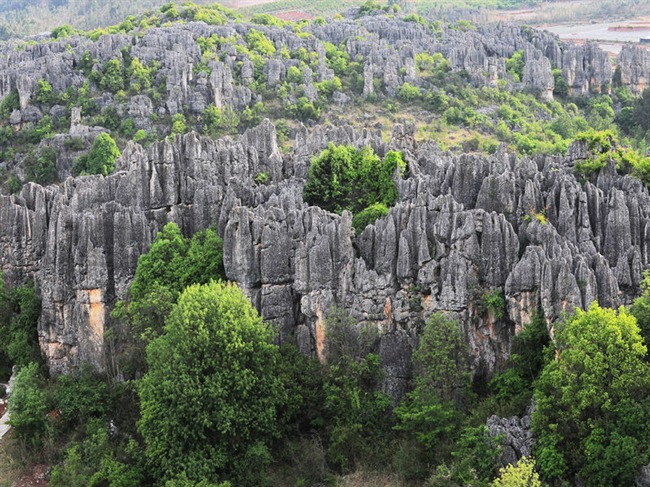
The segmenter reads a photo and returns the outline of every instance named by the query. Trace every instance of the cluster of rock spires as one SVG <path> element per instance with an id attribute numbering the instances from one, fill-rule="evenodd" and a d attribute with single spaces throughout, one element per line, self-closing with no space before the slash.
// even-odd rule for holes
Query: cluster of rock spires
<path id="1" fill-rule="evenodd" d="M 324 319 L 332 305 L 347 309 L 360 322 L 373 322 L 381 330 L 380 357 L 387 372 L 386 389 L 400 395 L 410 374 L 410 353 L 418 323 L 430 313 L 441 309 L 458 315 L 472 351 L 475 373 L 490 372 L 507 358 L 512 334 L 530 321 L 532 313 L 542 309 L 549 324 L 576 306 L 585 308 L 595 299 L 605 306 L 617 306 L 633 297 L 643 269 L 650 264 L 650 194 L 638 180 L 617 175 L 614 166 L 603 170 L 594 181 L 582 182 L 575 178 L 572 165 L 583 156 L 584 148 L 574 143 L 568 157 L 519 158 L 502 150 L 489 158 L 476 154 L 453 155 L 441 152 L 434 143 L 415 144 L 407 129 L 398 126 L 390 143 L 383 142 L 380 132 L 323 126 L 298 132 L 293 153 L 283 156 L 277 148 L 274 127 L 268 120 L 237 139 L 214 140 L 192 133 L 152 145 L 146 150 L 130 142 L 114 175 L 71 178 L 57 186 L 26 185 L 18 196 L 0 196 L 0 262 L 3 274 L 12 283 L 35 277 L 44 303 L 38 332 L 52 372 L 59 372 L 84 360 L 103 367 L 103 334 L 110 325 L 110 307 L 127 292 L 139 258 L 165 223 L 174 220 L 187 235 L 215 224 L 224 241 L 224 260 L 227 277 L 242 287 L 265 318 L 278 326 L 280 341 L 294 340 L 304 353 L 323 354 Z M 399 182 L 400 200 L 388 215 L 355 236 L 350 214 L 337 215 L 304 204 L 301 188 L 312 156 L 331 142 L 372 147 L 381 155 L 391 148 L 404 151 L 411 175 Z M 484 291 L 496 289 L 505 293 L 507 313 L 501 318 L 481 302 Z M 263 171 L 271 176 L 268 185 L 255 186 L 253 176 Z"/>
<path id="2" fill-rule="evenodd" d="M 125 48 L 145 65 L 153 61 L 160 62 L 157 84 L 165 80 L 166 90 L 162 106 L 156 108 L 147 94 L 139 94 L 124 102 L 117 102 L 112 94 L 106 93 L 96 99 L 101 108 L 114 104 L 122 116 L 132 116 L 137 128 L 151 129 L 151 115 L 172 115 L 186 108 L 190 114 L 200 114 L 209 103 L 241 109 L 261 99 L 254 89 L 254 66 L 248 55 L 229 42 L 221 46 L 206 71 L 194 72 L 203 55 L 196 39 L 213 36 L 234 39 L 245 45 L 244 36 L 252 28 L 262 31 L 273 43 L 279 52 L 265 60 L 264 72 L 266 85 L 271 88 L 285 81 L 289 67 L 301 64 L 295 59 L 285 59 L 279 53 L 283 46 L 293 51 L 303 48 L 319 57 L 315 72 L 305 68 L 303 87 L 304 95 L 313 101 L 318 95 L 313 83 L 333 78 L 334 73 L 327 65 L 324 42 L 330 42 L 337 46 L 344 45 L 352 60 L 358 60 L 364 64 L 364 95 L 368 96 L 376 90 L 372 80 L 378 79 L 383 87 L 380 96 L 392 96 L 404 82 L 419 86 L 427 85 L 416 69 L 416 54 L 441 52 L 450 61 L 453 71 L 466 71 L 476 85 L 496 85 L 499 80 L 507 80 L 513 88 L 529 89 L 551 99 L 554 86 L 552 68 L 561 69 L 572 95 L 606 92 L 611 89 L 614 71 L 606 53 L 593 44 L 581 45 L 565 44 L 552 34 L 513 24 L 479 26 L 477 30 L 457 30 L 443 22 L 439 32 L 419 23 L 375 15 L 364 17 L 362 22 L 349 18 L 305 26 L 299 34 L 290 27 L 283 28 L 246 23 L 231 23 L 215 27 L 197 21 L 150 29 L 142 33 L 105 35 L 94 41 L 81 36 L 35 43 L 13 41 L 0 43 L 0 101 L 14 89 L 20 94 L 20 108 L 10 118 L 14 125 L 37 122 L 43 115 L 37 107 L 30 105 L 39 79 L 48 80 L 57 92 L 82 85 L 87 78 L 79 67 L 84 54 L 89 53 L 97 62 L 95 69 L 111 59 L 122 59 Z M 635 46 L 625 46 L 617 61 L 622 85 L 639 94 L 650 80 L 648 51 Z M 524 52 L 525 68 L 520 84 L 506 73 L 505 60 L 519 50 Z M 56 119 L 64 113 L 63 107 L 54 106 L 51 115 Z M 337 93 L 336 99 L 343 103 L 350 99 L 349 94 Z"/>
<path id="3" fill-rule="evenodd" d="M 589 157 L 586 148 L 574 143 L 567 157 L 518 158 L 501 150 L 492 156 L 443 154 L 434 143 L 416 144 L 408 127 L 398 126 L 388 144 L 376 130 L 326 126 L 298 130 L 292 152 L 283 155 L 278 149 L 274 126 L 267 121 L 236 139 L 214 140 L 192 133 L 154 144 L 147 149 L 130 142 L 113 175 L 71 178 L 49 188 L 28 183 L 17 196 L 0 196 L 0 268 L 10 284 L 35 279 L 44 302 L 38 333 L 50 368 L 55 374 L 83 361 L 104 367 L 104 332 L 111 326 L 110 309 L 128 290 L 139 258 L 165 223 L 175 221 L 187 235 L 215 224 L 223 238 L 226 274 L 243 287 L 263 316 L 278 326 L 280 340 L 295 340 L 302 352 L 323 355 L 325 317 L 332 305 L 347 309 L 358 321 L 374 323 L 381 329 L 380 356 L 387 373 L 386 390 L 399 396 L 411 375 L 410 352 L 417 339 L 417 327 L 429 313 L 443 309 L 459 316 L 472 351 L 475 374 L 487 374 L 505 361 L 513 334 L 542 310 L 549 324 L 577 306 L 586 308 L 594 299 L 609 307 L 630 301 L 650 260 L 650 196 L 639 180 L 619 175 L 609 166 L 591 181 L 578 181 L 572 169 L 576 161 Z M 316 72 L 304 72 L 304 95 L 317 96 L 313 83 L 335 76 L 325 60 L 324 40 L 345 47 L 352 58 L 364 62 L 364 95 L 372 94 L 376 76 L 384 80 L 381 96 L 394 94 L 403 82 L 423 86 L 414 62 L 417 52 L 443 53 L 454 69 L 467 71 L 474 83 L 488 85 L 503 79 L 516 86 L 505 70 L 505 59 L 523 49 L 526 65 L 520 87 L 553 96 L 552 66 L 561 68 L 573 94 L 608 91 L 614 74 L 606 54 L 593 45 L 565 45 L 550 34 L 507 23 L 465 31 L 444 27 L 438 34 L 422 24 L 374 15 L 359 22 L 349 18 L 303 28 L 313 35 L 299 36 L 292 29 L 241 23 L 213 26 L 198 22 L 149 29 L 142 35 L 107 35 L 94 42 L 82 37 L 32 44 L 0 43 L 0 100 L 16 88 L 21 106 L 10 117 L 14 125 L 37 122 L 44 114 L 32 104 L 37 79 L 46 79 L 59 93 L 87 81 L 78 64 L 87 51 L 100 64 L 120 56 L 125 47 L 144 64 L 159 61 L 158 81 L 166 80 L 166 96 L 158 108 L 144 93 L 118 103 L 110 93 L 95 97 L 100 108 L 114 104 L 121 115 L 132 117 L 137 128 L 151 129 L 152 115 L 170 116 L 184 109 L 199 115 L 208 104 L 239 109 L 257 101 L 252 60 L 226 43 L 208 71 L 193 72 L 202 55 L 196 39 L 213 35 L 242 37 L 253 27 L 264 32 L 278 49 L 316 51 L 319 61 Z M 400 200 L 388 215 L 355 236 L 350 214 L 336 215 L 304 204 L 302 190 L 311 158 L 330 143 L 370 146 L 381 155 L 390 149 L 402 150 L 409 164 L 409 178 L 399 181 Z M 635 92 L 644 89 L 650 67 L 646 52 L 627 46 L 620 55 L 621 82 Z M 280 84 L 296 61 L 276 55 L 267 59 L 264 70 L 268 88 Z M 71 135 L 92 138 L 103 129 L 84 127 L 76 111 L 70 132 L 43 143 L 60 145 Z M 505 316 L 482 303 L 485 292 L 502 291 L 506 299 Z M 59 159 L 60 178 L 70 176 L 70 159 Z M 252 181 L 262 171 L 270 176 L 269 184 L 258 186 Z M 49 114 L 56 119 L 66 108 L 54 106 Z"/>

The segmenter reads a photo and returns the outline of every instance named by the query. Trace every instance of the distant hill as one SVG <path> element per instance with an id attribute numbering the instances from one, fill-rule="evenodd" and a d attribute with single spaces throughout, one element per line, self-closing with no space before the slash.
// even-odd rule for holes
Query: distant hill
<path id="1" fill-rule="evenodd" d="M 149 10 L 158 9 L 167 2 L 163 0 L 109 0 L 105 1 L 89 0 L 0 0 L 0 39 L 6 39 L 10 37 L 23 37 L 40 33 L 61 25 L 68 24 L 78 29 L 88 30 L 118 23 L 130 15 L 139 15 Z M 303 12 L 311 16 L 321 14 L 332 14 L 351 7 L 362 5 L 365 0 L 238 0 L 227 0 L 220 2 L 209 0 L 194 0 L 196 4 L 202 5 L 218 3 L 229 8 L 241 9 L 249 13 Z M 380 0 L 379 4 L 398 3 L 408 10 L 425 10 L 429 8 L 450 7 L 478 7 L 499 8 L 510 7 L 533 3 L 537 0 L 522 0 L 422 0 L 406 1 Z M 178 4 L 184 3 L 180 0 Z"/>
<path id="2" fill-rule="evenodd" d="M 91 0 L 0 0 L 0 40 L 15 37 L 21 38 L 49 31 L 58 26 L 68 24 L 77 29 L 88 30 L 119 23 L 129 15 L 140 15 L 149 10 L 156 10 L 167 2 L 163 0 L 109 0 L 105 1 Z M 540 6 L 540 22 L 583 21 L 597 19 L 626 18 L 631 16 L 650 15 L 650 5 L 643 5 L 637 0 L 613 0 L 593 1 L 589 8 L 584 8 L 584 3 L 555 0 L 381 0 L 374 3 L 400 5 L 403 11 L 417 12 L 422 14 L 432 9 L 465 9 L 469 8 L 506 9 Z M 362 5 L 366 0 L 225 0 L 217 3 L 212 0 L 194 0 L 197 5 L 221 4 L 226 7 L 239 10 L 248 15 L 259 13 L 271 13 L 287 20 L 295 20 L 322 15 L 331 15 L 346 9 Z M 526 19 L 531 23 L 537 23 L 533 20 Z M 179 0 L 178 4 L 185 3 Z"/>

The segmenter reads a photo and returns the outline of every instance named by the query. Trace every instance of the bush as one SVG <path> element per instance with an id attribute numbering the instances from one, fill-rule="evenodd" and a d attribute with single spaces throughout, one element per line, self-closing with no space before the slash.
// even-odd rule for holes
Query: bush
<path id="1" fill-rule="evenodd" d="M 63 462 L 53 468 L 50 481 L 52 487 L 79 487 L 104 485 L 115 486 L 126 486 L 145 485 L 143 471 L 137 464 L 142 453 L 133 440 L 126 444 L 119 444 L 111 439 L 111 435 L 105 422 L 98 420 L 91 420 L 85 430 L 85 437 L 82 441 L 74 442 L 68 449 Z"/>
<path id="2" fill-rule="evenodd" d="M 1 380 L 7 380 L 11 374 L 11 370 L 14 365 L 19 369 L 33 363 L 42 363 L 41 351 L 38 340 L 37 325 L 41 310 L 41 303 L 37 296 L 33 284 L 11 289 L 6 288 L 4 284 L 0 279 L 0 376 Z"/>
<path id="3" fill-rule="evenodd" d="M 292 66 L 288 69 L 286 80 L 290 83 L 301 84 L 303 81 L 303 76 L 301 71 L 298 67 Z"/>
<path id="4" fill-rule="evenodd" d="M 506 304 L 503 296 L 503 292 L 499 289 L 493 289 L 484 292 L 482 298 L 482 302 L 486 309 L 492 316 L 496 320 L 502 319 L 505 315 L 506 308 Z"/>
<path id="5" fill-rule="evenodd" d="M 48 432 L 48 421 L 47 416 L 48 406 L 47 395 L 44 389 L 44 382 L 39 370 L 38 364 L 32 363 L 20 369 L 16 377 L 14 388 L 8 403 L 10 418 L 9 423 L 12 427 L 15 435 L 25 446 L 29 451 L 35 451 L 41 446 Z"/>
<path id="6" fill-rule="evenodd" d="M 255 176 L 254 180 L 255 184 L 259 186 L 265 184 L 269 181 L 269 177 L 268 173 L 264 172 L 260 172 Z"/>
<path id="7" fill-rule="evenodd" d="M 276 50 L 272 42 L 267 39 L 263 32 L 259 31 L 255 29 L 250 29 L 245 37 L 249 49 L 255 51 L 263 56 L 271 56 L 275 54 Z"/>
<path id="8" fill-rule="evenodd" d="M 382 218 L 388 215 L 389 211 L 388 207 L 380 202 L 367 207 L 353 217 L 352 224 L 356 234 L 360 235 L 363 230 L 369 225 L 375 223 L 377 219 Z"/>
<path id="9" fill-rule="evenodd" d="M 106 133 L 102 133 L 95 139 L 87 157 L 85 167 L 81 171 L 91 174 L 99 174 L 106 176 L 112 173 L 115 169 L 115 162 L 121 155 L 120 151 L 111 136 Z"/>
<path id="10" fill-rule="evenodd" d="M 172 120 L 171 135 L 183 134 L 187 133 L 188 129 L 187 122 L 184 115 L 180 113 L 173 115 Z"/>
<path id="11" fill-rule="evenodd" d="M 99 81 L 99 85 L 101 89 L 116 93 L 120 90 L 124 89 L 124 74 L 121 61 L 117 59 L 111 59 L 104 64 L 103 69 L 103 73 Z"/>
<path id="12" fill-rule="evenodd" d="M 321 109 L 316 107 L 305 97 L 300 97 L 297 101 L 295 105 L 288 105 L 287 109 L 290 114 L 295 117 L 301 120 L 318 120 L 320 117 Z"/>
<path id="13" fill-rule="evenodd" d="M 45 80 L 41 79 L 37 81 L 36 95 L 36 99 L 37 103 L 44 105 L 52 105 L 58 101 L 56 96 L 53 92 L 53 89 L 50 83 Z"/>
<path id="14" fill-rule="evenodd" d="M 54 395 L 57 409 L 63 421 L 69 426 L 74 426 L 79 423 L 83 424 L 93 417 L 101 418 L 111 411 L 111 400 L 107 383 L 98 376 L 91 365 L 83 364 L 79 369 L 68 375 L 61 375 L 57 379 Z"/>
<path id="15" fill-rule="evenodd" d="M 369 147 L 358 150 L 350 146 L 337 146 L 330 144 L 327 149 L 312 161 L 304 191 L 304 199 L 309 203 L 337 213 L 347 210 L 355 214 L 371 205 L 379 203 L 389 207 L 396 203 L 398 195 L 393 175 L 397 169 L 403 174 L 406 167 L 400 153 L 389 152 L 382 162 Z"/>
<path id="16" fill-rule="evenodd" d="M 43 147 L 40 152 L 35 165 L 31 170 L 28 178 L 33 181 L 39 184 L 46 185 L 55 182 L 58 178 L 58 169 L 56 164 L 57 158 L 57 151 L 52 147 Z"/>
<path id="17" fill-rule="evenodd" d="M 421 98 L 421 93 L 419 87 L 413 86 L 406 82 L 398 89 L 397 94 L 398 99 L 407 102 L 412 102 L 417 100 Z"/>
<path id="18" fill-rule="evenodd" d="M 53 29 L 50 36 L 54 39 L 64 39 L 76 34 L 76 30 L 69 25 L 63 25 Z"/>
<path id="19" fill-rule="evenodd" d="M 523 78 L 525 64 L 523 51 L 519 50 L 510 58 L 506 60 L 506 72 L 512 76 L 516 82 L 521 82 Z"/>

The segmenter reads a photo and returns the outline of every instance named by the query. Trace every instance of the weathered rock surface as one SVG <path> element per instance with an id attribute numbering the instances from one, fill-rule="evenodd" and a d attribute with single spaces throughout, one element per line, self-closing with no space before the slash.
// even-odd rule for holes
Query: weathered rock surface
<path id="1" fill-rule="evenodd" d="M 471 154 L 456 156 L 442 152 L 434 143 L 416 144 L 408 128 L 398 126 L 390 143 L 383 140 L 379 130 L 324 126 L 296 131 L 293 152 L 283 155 L 278 149 L 272 124 L 266 122 L 236 139 L 211 140 L 192 133 L 143 148 L 130 143 L 112 176 L 70 178 L 58 186 L 26 185 L 18 196 L 0 196 L 0 268 L 10 283 L 35 278 L 44 300 L 39 335 L 53 373 L 86 360 L 103 367 L 103 332 L 112 325 L 109 313 L 115 302 L 126 295 L 139 256 L 166 222 L 175 221 L 187 235 L 215 224 L 223 237 L 227 277 L 240 283 L 265 317 L 277 325 L 280 340 L 295 340 L 304 352 L 322 355 L 323 320 L 332 304 L 348 309 L 358 321 L 376 324 L 382 333 L 379 350 L 387 375 L 386 388 L 399 395 L 411 373 L 408 352 L 415 340 L 415 325 L 433 311 L 448 311 L 459 317 L 472 350 L 474 373 L 484 374 L 499 366 L 508 356 L 511 337 L 541 308 L 549 322 L 578 306 L 585 308 L 594 300 L 607 307 L 627 302 L 636 294 L 642 271 L 650 266 L 650 196 L 639 180 L 619 176 L 612 166 L 584 184 L 573 176 L 573 162 L 583 156 L 579 146 L 571 147 L 568 157 L 518 158 L 501 150 L 489 158 Z M 47 79 L 58 93 L 88 81 L 79 65 L 86 52 L 97 61 L 94 70 L 110 59 L 122 59 L 125 48 L 145 66 L 158 61 L 156 86 L 164 86 L 159 101 L 142 92 L 116 105 L 119 115 L 132 117 L 136 128 L 155 129 L 153 116 L 167 118 L 182 111 L 198 116 L 208 104 L 238 111 L 257 102 L 255 71 L 264 72 L 267 89 L 277 89 L 298 61 L 281 56 L 281 50 L 314 52 L 319 62 L 303 70 L 305 97 L 316 98 L 316 83 L 334 77 L 325 59 L 325 42 L 344 46 L 351 58 L 363 66 L 363 95 L 390 96 L 405 82 L 425 88 L 428 82 L 419 76 L 415 60 L 419 52 L 443 53 L 455 71 L 465 71 L 476 85 L 492 85 L 504 79 L 511 89 L 527 88 L 551 97 L 553 88 L 552 68 L 561 68 L 574 94 L 608 91 L 613 75 L 607 56 L 594 45 L 564 45 L 553 35 L 508 23 L 461 31 L 443 25 L 438 33 L 418 23 L 373 14 L 359 22 L 349 18 L 305 27 L 302 36 L 292 30 L 244 23 L 210 26 L 198 21 L 150 29 L 140 35 L 104 35 L 94 42 L 82 36 L 33 44 L 0 43 L 0 100 L 17 89 L 20 107 L 11 116 L 12 124 L 33 123 L 44 115 L 33 104 L 38 79 Z M 302 190 L 311 158 L 331 142 L 371 147 L 381 155 L 390 149 L 403 150 L 410 166 L 410 178 L 399 183 L 400 200 L 388 215 L 355 237 L 349 213 L 338 216 L 304 204 Z M 232 42 L 223 42 L 205 70 L 198 38 L 236 38 L 243 48 L 245 34 L 253 27 L 265 33 L 278 52 L 258 66 Z M 628 47 L 621 52 L 621 83 L 636 91 L 645 86 L 650 60 L 641 51 Z M 44 142 L 62 147 L 69 136 L 80 137 L 86 146 L 105 128 L 90 127 L 77 108 L 72 112 L 70 133 Z M 481 303 L 484 292 L 502 290 L 506 299 L 505 317 L 499 319 Z M 505 71 L 505 59 L 522 49 L 526 63 L 521 84 Z M 71 154 L 57 159 L 60 178 L 70 176 Z M 94 96 L 99 108 L 116 104 L 114 95 Z M 269 175 L 269 185 L 256 186 L 252 179 L 262 171 Z M 50 109 L 52 117 L 66 117 L 65 106 Z M 345 92 L 336 97 L 345 104 Z"/>
<path id="2" fill-rule="evenodd" d="M 103 332 L 112 325 L 109 313 L 116 300 L 125 296 L 141 254 L 166 222 L 175 221 L 187 235 L 215 224 L 223 238 L 226 276 L 240 284 L 263 315 L 277 326 L 280 341 L 296 341 L 303 352 L 322 355 L 324 319 L 332 305 L 346 308 L 359 322 L 374 323 L 381 332 L 379 351 L 387 372 L 386 389 L 401 395 L 411 374 L 409 350 L 416 341 L 416 323 L 433 311 L 448 311 L 459 317 L 472 350 L 474 373 L 489 372 L 506 360 L 514 330 L 529 324 L 532 313 L 541 308 L 550 322 L 576 306 L 586 307 L 596 298 L 604 306 L 617 306 L 633 297 L 643 269 L 649 268 L 650 195 L 638 180 L 617 176 L 614 170 L 582 185 L 573 175 L 571 159 L 558 157 L 522 158 L 500 151 L 488 159 L 480 155 L 443 153 L 432 143 L 415 145 L 400 126 L 390 146 L 374 131 L 322 126 L 297 133 L 294 152 L 283 157 L 277 148 L 273 126 L 266 122 L 237 139 L 212 140 L 192 133 L 152 145 L 146 150 L 133 143 L 126 149 L 114 175 L 68 178 L 63 185 L 45 188 L 29 183 L 18 196 L 0 196 L 0 268 L 12 283 L 34 277 L 44 298 L 39 334 L 50 368 L 56 373 L 85 360 L 103 368 Z M 371 145 L 380 155 L 392 148 L 405 150 L 412 176 L 399 182 L 400 200 L 387 216 L 355 236 L 349 213 L 338 216 L 303 203 L 302 188 L 311 157 L 330 141 L 358 146 Z M 497 320 L 482 304 L 482 293 L 493 288 L 504 291 L 507 303 L 505 317 Z M 270 184 L 256 187 L 251 179 L 262 170 L 270 175 Z M 547 225 L 530 215 L 545 211 Z"/>
<path id="3" fill-rule="evenodd" d="M 516 416 L 508 418 L 501 418 L 497 416 L 491 416 L 487 421 L 487 426 L 490 436 L 495 437 L 501 436 L 503 438 L 501 458 L 500 461 L 503 466 L 511 465 L 515 465 L 522 457 L 531 458 L 532 449 L 534 441 L 531 429 L 531 417 L 534 410 L 534 402 L 527 410 L 525 415 L 520 418 Z"/>

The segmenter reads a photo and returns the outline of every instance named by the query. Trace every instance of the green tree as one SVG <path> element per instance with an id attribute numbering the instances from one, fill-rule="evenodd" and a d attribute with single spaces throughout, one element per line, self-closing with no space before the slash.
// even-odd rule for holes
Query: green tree
<path id="1" fill-rule="evenodd" d="M 204 284 L 217 279 L 225 279 L 223 264 L 223 242 L 212 228 L 196 233 L 191 239 L 183 237 L 177 225 L 170 222 L 157 235 L 148 252 L 140 256 L 134 279 L 129 292 L 129 300 L 118 302 L 112 314 L 117 322 L 107 337 L 112 349 L 112 366 L 119 370 L 119 374 L 129 377 L 135 377 L 146 369 L 143 352 L 146 342 L 160 334 L 165 320 L 183 289 L 192 284 Z"/>
<path id="2" fill-rule="evenodd" d="M 271 41 L 267 39 L 263 32 L 259 31 L 255 29 L 250 29 L 245 37 L 248 45 L 248 48 L 259 53 L 260 55 L 265 56 L 272 56 L 276 51 L 275 47 Z"/>
<path id="3" fill-rule="evenodd" d="M 130 487 L 140 485 L 145 485 L 143 469 L 137 463 L 138 459 L 142 454 L 136 443 L 132 440 L 123 444 L 113 440 L 105 422 L 95 419 L 88 423 L 85 429 L 85 439 L 73 442 L 66 452 L 63 462 L 53 468 L 50 481 L 52 487 L 82 487 L 93 486 Z"/>
<path id="4" fill-rule="evenodd" d="M 387 207 L 393 206 L 397 200 L 398 194 L 393 175 L 397 169 L 402 175 L 407 167 L 400 153 L 390 151 L 382 161 L 369 147 L 359 149 L 349 146 L 336 146 L 330 143 L 327 149 L 312 161 L 304 191 L 304 198 L 309 203 L 337 213 L 347 210 L 355 214 L 376 203 L 380 203 Z"/>
<path id="5" fill-rule="evenodd" d="M 634 109 L 634 121 L 644 132 L 650 130 L 650 86 L 643 91 L 642 95 L 635 104 Z"/>
<path id="6" fill-rule="evenodd" d="M 76 31 L 69 25 L 63 25 L 53 29 L 50 36 L 54 39 L 64 39 L 76 34 Z"/>
<path id="7" fill-rule="evenodd" d="M 9 378 L 12 366 L 23 367 L 33 363 L 41 363 L 42 358 L 38 340 L 37 325 L 41 310 L 41 303 L 37 296 L 33 283 L 12 289 L 6 287 L 0 278 L 0 377 L 5 380 Z"/>
<path id="8" fill-rule="evenodd" d="M 302 72 L 299 68 L 295 66 L 291 66 L 288 70 L 286 78 L 287 82 L 292 83 L 301 84 L 303 81 L 303 77 Z"/>
<path id="9" fill-rule="evenodd" d="M 499 476 L 489 485 L 492 487 L 541 487 L 542 484 L 539 478 L 539 474 L 535 471 L 535 462 L 524 457 L 515 465 L 509 465 L 505 468 L 500 469 Z"/>
<path id="10" fill-rule="evenodd" d="M 154 72 L 157 71 L 156 67 L 148 68 L 141 63 L 137 57 L 132 59 L 128 72 L 130 75 L 130 88 L 133 93 L 139 93 L 152 87 Z"/>
<path id="11" fill-rule="evenodd" d="M 204 134 L 214 138 L 216 138 L 219 134 L 223 124 L 223 115 L 222 110 L 218 108 L 213 104 L 207 106 L 204 110 L 202 115 L 203 131 Z"/>
<path id="12" fill-rule="evenodd" d="M 412 102 L 420 99 L 422 96 L 419 88 L 410 84 L 406 82 L 397 90 L 397 98 L 403 101 L 408 102 Z"/>
<path id="13" fill-rule="evenodd" d="M 650 342 L 650 272 L 645 272 L 641 283 L 642 295 L 634 301 L 630 308 L 630 312 L 636 318 L 643 340 L 647 347 Z"/>
<path id="14" fill-rule="evenodd" d="M 524 70 L 525 64 L 523 51 L 519 50 L 510 58 L 506 59 L 506 70 L 508 74 L 512 75 L 515 81 L 518 82 L 522 81 L 523 77 Z"/>
<path id="15" fill-rule="evenodd" d="M 187 133 L 188 129 L 187 123 L 186 119 L 184 115 L 180 113 L 173 115 L 172 122 L 171 135 L 183 134 Z"/>
<path id="16" fill-rule="evenodd" d="M 556 325 L 555 340 L 557 357 L 545 367 L 537 383 L 535 394 L 537 406 L 533 416 L 533 430 L 537 436 L 536 457 L 542 474 L 549 480 L 578 477 L 588 485 L 600 486 L 619 485 L 632 485 L 640 467 L 647 464 L 650 458 L 650 367 L 644 360 L 647 350 L 642 340 L 635 318 L 622 308 L 618 312 L 593 304 L 587 312 L 578 310 L 572 318 Z"/>
<path id="17" fill-rule="evenodd" d="M 564 77 L 561 69 L 553 69 L 552 72 L 554 79 L 554 92 L 553 90 L 554 95 L 566 98 L 569 94 L 569 88 L 568 83 Z"/>
<path id="18" fill-rule="evenodd" d="M 99 174 L 106 176 L 112 173 L 115 169 L 115 162 L 121 155 L 116 143 L 110 135 L 106 133 L 102 133 L 95 139 L 87 157 L 86 172 L 90 174 Z"/>
<path id="19" fill-rule="evenodd" d="M 241 291 L 234 285 L 213 282 L 206 285 L 194 285 L 187 288 L 180 297 L 165 325 L 165 333 L 151 342 L 147 348 L 148 371 L 140 382 L 139 390 L 142 417 L 139 429 L 145 441 L 147 458 L 161 479 L 168 480 L 184 473 L 191 482 L 232 480 L 238 485 L 258 485 L 270 460 L 268 443 L 278 432 L 278 411 L 286 397 L 278 374 L 279 356 L 278 348 L 272 342 L 274 333 L 262 320 Z"/>
<path id="20" fill-rule="evenodd" d="M 325 322 L 326 342 L 326 359 L 323 389 L 325 394 L 323 412 L 325 421 L 327 444 L 326 457 L 332 465 L 343 471 L 349 471 L 360 465 L 372 462 L 381 463 L 387 461 L 386 455 L 389 451 L 387 443 L 391 437 L 385 433 L 391 428 L 389 412 L 390 398 L 380 391 L 380 383 L 383 376 L 378 354 L 373 353 L 378 338 L 375 328 L 359 326 L 350 315 L 343 310 L 332 308 L 328 312 Z"/>
<path id="21" fill-rule="evenodd" d="M 111 59 L 104 64 L 103 69 L 103 74 L 99 82 L 100 88 L 111 92 L 116 93 L 120 90 L 124 89 L 124 73 L 122 63 L 117 59 Z"/>
<path id="22" fill-rule="evenodd" d="M 420 342 L 413 354 L 416 387 L 394 411 L 399 423 L 397 429 L 411 433 L 426 449 L 432 449 L 441 443 L 441 439 L 452 435 L 459 427 L 462 411 L 468 407 L 470 377 L 469 372 L 469 355 L 467 347 L 463 340 L 458 323 L 441 314 L 435 314 L 430 317 L 420 338 Z"/>
<path id="23" fill-rule="evenodd" d="M 37 83 L 36 94 L 36 101 L 41 104 L 46 105 L 50 105 L 56 102 L 56 97 L 53 92 L 53 88 L 49 82 L 43 79 L 39 79 Z"/>
<path id="24" fill-rule="evenodd" d="M 141 300 L 151 293 L 153 289 L 163 286 L 169 288 L 175 296 L 179 295 L 183 289 L 191 284 L 205 284 L 212 280 L 225 278 L 223 266 L 223 243 L 214 230 L 210 229 L 197 233 L 190 239 L 183 237 L 178 226 L 170 221 L 156 237 L 148 252 L 140 256 L 134 280 L 130 290 L 131 300 L 136 301 Z"/>
<path id="25" fill-rule="evenodd" d="M 32 363 L 20 369 L 17 375 L 14 386 L 8 405 L 10 416 L 9 423 L 12 427 L 17 438 L 30 450 L 35 450 L 40 447 L 48 431 L 48 422 L 47 418 L 48 404 L 47 395 L 44 389 L 44 382 L 39 370 L 38 364 Z"/>
<path id="26" fill-rule="evenodd" d="M 8 119 L 12 112 L 20 108 L 20 101 L 19 94 L 17 89 L 13 89 L 4 97 L 0 103 L 0 118 L 4 119 Z"/>

